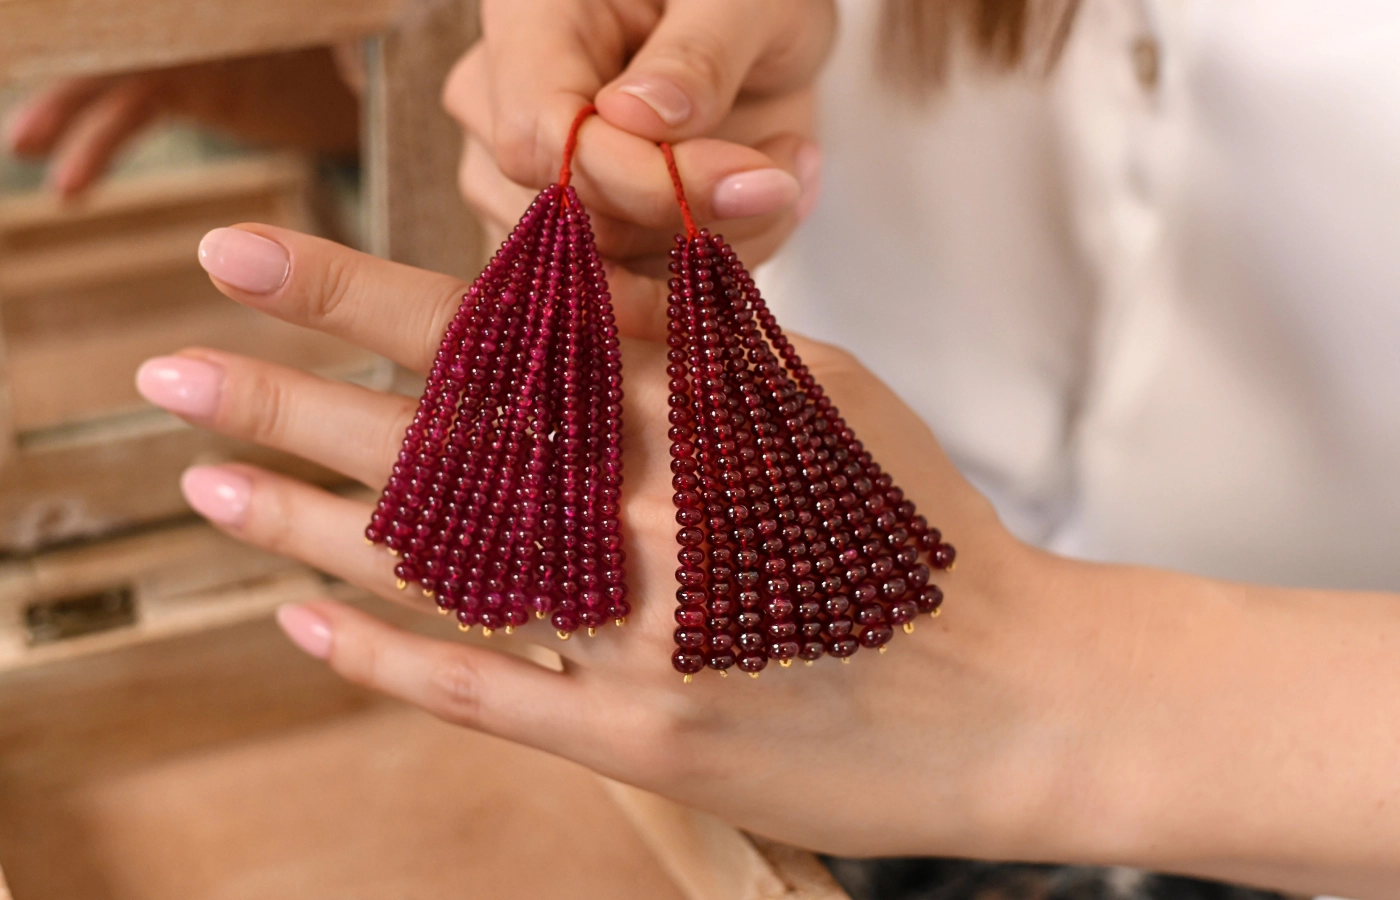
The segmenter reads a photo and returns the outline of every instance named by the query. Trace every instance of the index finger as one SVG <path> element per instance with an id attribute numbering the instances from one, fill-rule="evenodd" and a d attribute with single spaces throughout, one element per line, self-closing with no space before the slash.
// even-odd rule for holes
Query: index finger
<path id="1" fill-rule="evenodd" d="M 430 369 L 445 329 L 461 303 L 468 286 L 460 280 L 371 256 L 323 239 L 268 225 L 248 223 L 209 232 L 200 243 L 199 260 L 220 291 L 234 300 L 294 324 L 325 332 L 387 357 L 418 373 Z"/>

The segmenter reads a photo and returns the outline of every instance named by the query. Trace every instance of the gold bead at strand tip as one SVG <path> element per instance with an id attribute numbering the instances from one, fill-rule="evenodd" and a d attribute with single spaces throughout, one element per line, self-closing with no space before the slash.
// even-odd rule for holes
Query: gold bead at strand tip
<path id="1" fill-rule="evenodd" d="M 507 625 L 504 630 L 507 635 L 510 635 L 514 633 L 514 625 Z"/>
<path id="2" fill-rule="evenodd" d="M 597 632 L 596 627 L 589 626 L 587 630 L 588 636 L 592 637 L 596 636 Z"/>
<path id="3" fill-rule="evenodd" d="M 407 581 L 399 578 L 396 582 L 396 586 L 398 590 L 405 590 L 407 587 Z"/>
<path id="4" fill-rule="evenodd" d="M 447 608 L 438 606 L 440 607 L 437 608 L 440 615 L 448 615 L 449 611 Z"/>
<path id="5" fill-rule="evenodd" d="M 941 608 L 939 609 L 935 609 L 929 614 L 931 618 L 937 618 L 941 613 Z"/>
<path id="6" fill-rule="evenodd" d="M 949 564 L 946 571 L 953 572 L 956 568 L 956 561 Z"/>
<path id="7" fill-rule="evenodd" d="M 749 675 L 752 679 L 756 679 L 758 678 L 760 673 L 756 672 L 750 672 Z"/>
<path id="8" fill-rule="evenodd" d="M 425 597 L 431 598 L 434 596 L 434 592 L 426 588 L 421 591 Z"/>
<path id="9" fill-rule="evenodd" d="M 625 618 L 618 618 L 614 620 L 617 627 L 623 627 L 625 623 Z"/>
<path id="10" fill-rule="evenodd" d="M 903 631 L 907 634 L 911 634 L 915 631 L 914 622 L 907 622 L 902 625 Z"/>
<path id="11" fill-rule="evenodd" d="M 718 670 L 719 676 L 723 678 L 727 678 L 728 676 L 727 670 L 720 669 L 722 670 Z"/>
<path id="12" fill-rule="evenodd" d="M 483 626 L 481 630 L 483 637 L 490 638 L 494 632 L 492 629 Z"/>
<path id="13" fill-rule="evenodd" d="M 780 661 L 780 667 L 787 668 L 791 667 L 792 661 L 791 659 L 785 659 Z"/>
<path id="14" fill-rule="evenodd" d="M 545 611 L 538 610 L 534 613 L 537 620 L 542 620 L 547 616 Z"/>
<path id="15" fill-rule="evenodd" d="M 809 667 L 814 665 L 814 661 L 812 660 L 804 660 L 804 664 Z"/>
<path id="16" fill-rule="evenodd" d="M 464 624 L 459 622 L 458 627 L 460 631 L 465 633 L 471 631 L 471 626 Z"/>
<path id="17" fill-rule="evenodd" d="M 395 549 L 391 548 L 386 548 L 389 555 L 396 558 L 399 554 Z"/>
<path id="18" fill-rule="evenodd" d="M 560 630 L 556 632 L 559 639 L 565 641 L 569 640 L 571 636 L 570 632 Z"/>
<path id="19" fill-rule="evenodd" d="M 841 663 L 849 665 L 850 663 L 850 658 L 848 657 L 844 657 L 841 659 Z"/>
<path id="20" fill-rule="evenodd" d="M 882 655 L 883 654 L 887 652 L 888 648 L 887 646 L 881 646 L 880 648 L 879 646 L 879 651 Z"/>
<path id="21" fill-rule="evenodd" d="M 689 684 L 692 682 L 693 678 L 691 674 L 685 674 L 683 677 L 683 684 Z"/>

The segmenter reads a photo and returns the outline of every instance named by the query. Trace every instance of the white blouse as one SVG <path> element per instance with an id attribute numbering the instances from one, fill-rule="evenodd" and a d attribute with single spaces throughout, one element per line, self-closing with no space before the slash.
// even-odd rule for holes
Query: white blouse
<path id="1" fill-rule="evenodd" d="M 1084 0 L 1065 54 L 1051 79 L 960 77 L 936 102 L 919 104 L 893 92 L 874 70 L 877 0 L 845 0 L 842 39 L 823 86 L 825 192 L 817 210 L 760 278 L 787 328 L 850 347 L 931 425 L 962 470 L 991 497 L 1014 532 L 1053 549 L 1090 558 L 1139 562 L 1264 583 L 1400 590 L 1400 10 L 1386 0 Z"/>

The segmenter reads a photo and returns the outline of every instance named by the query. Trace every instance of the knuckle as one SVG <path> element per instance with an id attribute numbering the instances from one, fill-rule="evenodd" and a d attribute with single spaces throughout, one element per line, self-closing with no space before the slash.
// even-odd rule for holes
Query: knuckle
<path id="1" fill-rule="evenodd" d="M 381 476 L 387 480 L 400 451 L 404 437 L 418 405 L 407 398 L 402 398 L 399 410 L 392 416 L 386 418 L 376 442 L 371 445 L 379 448 L 376 457 L 381 460 Z"/>
<path id="2" fill-rule="evenodd" d="M 675 507 L 669 494 L 662 491 L 633 491 L 631 498 L 624 498 L 623 511 L 628 528 L 639 534 L 660 534 L 669 532 L 675 528 Z"/>
<path id="3" fill-rule="evenodd" d="M 377 642 L 373 640 L 344 641 L 342 636 L 332 643 L 333 648 L 331 662 L 333 668 L 345 679 L 359 686 L 374 689 L 379 688 L 383 682 L 385 664 L 383 655 Z"/>
<path id="4" fill-rule="evenodd" d="M 474 725 L 480 721 L 482 707 L 480 674 L 468 658 L 454 656 L 435 664 L 430 677 L 430 685 L 433 692 L 433 711 L 441 718 L 452 723 L 462 725 Z"/>
<path id="5" fill-rule="evenodd" d="M 235 431 L 242 437 L 255 443 L 266 445 L 276 445 L 286 432 L 290 402 L 285 384 L 260 367 L 256 367 L 245 375 L 234 403 L 234 408 L 228 411 Z"/>
<path id="6" fill-rule="evenodd" d="M 253 540 L 260 546 L 276 554 L 293 557 L 297 555 L 295 541 L 297 530 L 289 498 L 283 486 L 260 479 L 254 483 L 249 508 L 253 513 L 249 519 Z"/>
<path id="7" fill-rule="evenodd" d="M 334 317 L 348 298 L 352 296 L 356 282 L 356 264 L 347 254 L 333 253 L 326 260 L 320 275 L 320 283 L 311 291 L 306 317 L 313 327 Z"/>
<path id="8" fill-rule="evenodd" d="M 726 49 L 716 37 L 702 33 L 696 33 L 677 38 L 667 49 L 667 55 L 702 84 L 718 89 L 723 87 L 729 79 Z"/>
<path id="9" fill-rule="evenodd" d="M 625 748 L 625 765 L 643 781 L 664 783 L 700 775 L 704 766 L 705 755 L 701 750 L 706 729 L 705 718 L 698 705 L 675 692 L 666 692 L 619 729 L 619 745 Z"/>
<path id="10" fill-rule="evenodd" d="M 429 295 L 429 301 L 421 307 L 421 311 L 414 318 L 416 323 L 422 326 L 419 333 L 424 335 L 424 345 L 422 349 L 426 361 L 425 370 L 438 353 L 441 339 L 464 302 L 471 287 L 462 282 L 452 281 L 438 293 Z"/>
<path id="11" fill-rule="evenodd" d="M 538 119 L 528 114 L 508 114 L 497 121 L 492 138 L 492 148 L 497 166 L 506 177 L 519 184 L 537 187 L 538 163 L 542 149 Z"/>

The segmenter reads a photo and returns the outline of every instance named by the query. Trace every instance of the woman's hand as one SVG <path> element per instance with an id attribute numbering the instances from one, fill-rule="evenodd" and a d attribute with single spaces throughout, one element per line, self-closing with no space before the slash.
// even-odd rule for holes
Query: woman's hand
<path id="1" fill-rule="evenodd" d="M 942 616 L 891 642 L 888 653 L 766 671 L 756 680 L 703 673 L 687 686 L 671 667 L 676 551 L 667 441 L 663 295 L 655 283 L 614 268 L 610 275 L 623 342 L 625 379 L 623 524 L 634 613 L 626 627 L 558 643 L 545 627 L 524 628 L 516 638 L 546 640 L 565 660 L 559 672 L 484 647 L 406 634 L 342 605 L 324 602 L 282 609 L 279 620 L 295 642 L 345 676 L 457 723 L 531 745 L 719 815 L 745 828 L 802 846 L 845 854 L 925 854 L 1129 865 L 1354 897 L 1391 897 L 1400 880 L 1400 786 L 1394 757 L 1400 738 L 1400 599 L 1393 595 L 1287 590 L 1221 583 L 1172 573 L 1070 562 L 1031 551 L 1009 537 L 986 502 L 959 476 L 918 418 L 858 363 L 833 347 L 793 341 L 852 427 L 912 499 L 960 548 L 958 570 L 939 577 L 948 597 Z M 224 294 L 257 310 L 347 339 L 422 372 L 466 285 L 288 231 L 252 225 L 210 233 L 200 257 Z M 195 349 L 143 365 L 137 382 L 148 398 L 200 426 L 303 456 L 376 488 L 385 483 L 415 402 L 223 352 Z M 230 535 L 310 564 L 389 599 L 432 612 L 429 600 L 396 589 L 390 557 L 361 538 L 372 508 L 266 471 L 233 465 L 191 469 L 183 481 L 190 504 Z"/>
<path id="2" fill-rule="evenodd" d="M 786 670 L 774 667 L 757 680 L 703 672 L 688 686 L 671 667 L 676 555 L 667 422 L 663 294 L 643 287 L 619 290 L 618 324 L 625 330 L 624 530 L 635 613 L 625 626 L 560 643 L 545 626 L 525 627 L 515 637 L 544 641 L 566 660 L 562 674 L 487 648 L 405 634 L 346 607 L 326 601 L 283 610 L 282 622 L 295 641 L 349 679 L 413 703 L 442 718 L 566 756 L 606 774 L 712 810 L 743 826 L 799 844 L 847 853 L 1006 853 L 1005 836 L 1054 831 L 1049 790 L 1061 758 L 1036 735 L 1044 726 L 1036 698 L 1048 674 L 1042 661 L 1002 645 L 1026 640 L 1031 623 L 1002 625 L 998 604 L 1024 555 L 906 407 L 847 355 L 831 347 L 798 340 L 799 351 L 871 449 L 926 512 L 964 549 L 957 571 L 941 579 L 948 597 L 944 616 L 920 619 L 913 635 L 899 635 L 887 654 L 857 654 L 847 666 L 832 658 Z M 322 240 L 262 225 L 213 231 L 200 248 L 204 264 L 227 296 L 274 316 L 343 337 L 420 372 L 430 365 L 441 333 L 466 288 L 458 281 L 362 255 Z M 232 354 L 194 348 L 144 365 L 138 382 L 148 398 L 200 426 L 303 456 L 378 489 L 388 476 L 415 402 Z M 431 600 L 396 588 L 391 557 L 361 537 L 372 508 L 266 471 L 234 465 L 191 469 L 183 482 L 191 505 L 232 536 L 310 564 L 391 600 L 435 614 Z"/>
<path id="3" fill-rule="evenodd" d="M 331 49 L 319 48 L 130 73 L 64 80 L 24 101 L 12 113 L 4 126 L 4 144 L 19 156 L 51 159 L 47 181 L 63 197 L 74 197 L 97 181 L 115 158 L 141 131 L 162 117 L 184 117 L 248 141 L 333 153 L 354 153 L 358 144 L 358 101 L 344 78 Z"/>
<path id="4" fill-rule="evenodd" d="M 575 186 L 592 214 L 602 255 L 641 270 L 656 270 L 680 221 L 666 170 L 652 142 L 672 141 L 697 218 L 722 230 L 751 265 L 771 255 L 814 204 L 819 187 L 820 153 L 813 139 L 814 80 L 832 42 L 836 14 L 830 0 L 489 0 L 482 4 L 483 38 L 455 69 L 445 88 L 444 105 L 464 126 L 467 138 L 459 180 L 464 194 L 499 237 L 513 225 L 538 190 L 555 179 L 568 127 L 580 107 L 596 101 L 600 116 L 584 125 L 575 166 Z"/>

